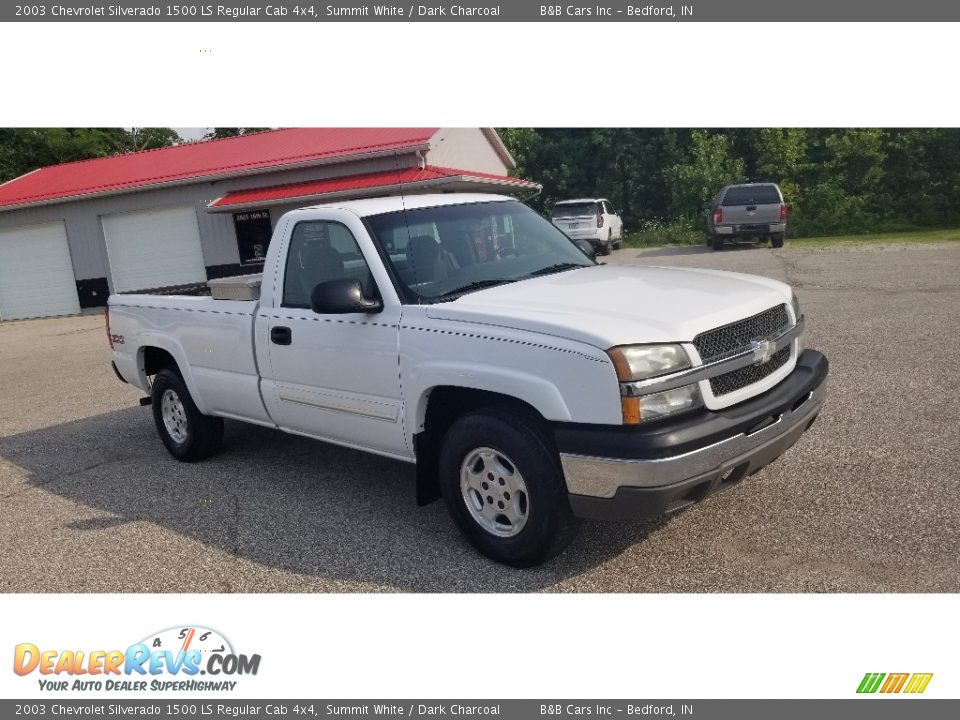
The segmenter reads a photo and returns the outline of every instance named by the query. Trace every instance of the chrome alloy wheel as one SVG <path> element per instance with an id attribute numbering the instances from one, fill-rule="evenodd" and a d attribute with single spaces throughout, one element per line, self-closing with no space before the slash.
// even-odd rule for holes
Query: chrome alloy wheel
<path id="1" fill-rule="evenodd" d="M 486 531 L 498 537 L 512 537 L 521 532 L 529 517 L 530 501 L 525 481 L 513 462 L 501 452 L 487 447 L 479 447 L 467 453 L 460 470 L 460 487 L 465 504 L 474 520 Z"/>
<path id="2" fill-rule="evenodd" d="M 178 394 L 172 389 L 167 388 L 161 397 L 161 414 L 166 431 L 173 440 L 179 444 L 183 444 L 186 440 L 188 435 L 187 428 L 187 419 L 184 407 Z"/>

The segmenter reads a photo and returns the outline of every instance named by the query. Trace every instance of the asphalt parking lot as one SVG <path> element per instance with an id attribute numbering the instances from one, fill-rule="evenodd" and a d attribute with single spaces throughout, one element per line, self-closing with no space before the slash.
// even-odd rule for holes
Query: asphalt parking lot
<path id="1" fill-rule="evenodd" d="M 960 244 L 831 249 L 732 249 L 717 253 L 699 248 L 618 251 L 608 262 L 708 267 L 763 274 L 793 283 L 808 318 L 808 345 L 825 351 L 832 363 L 830 396 L 818 422 L 786 456 L 731 490 L 661 522 L 587 525 L 567 552 L 540 568 L 516 571 L 484 560 L 461 539 L 441 504 L 416 507 L 412 466 L 228 420 L 223 454 L 196 465 L 179 464 L 166 453 L 155 433 L 149 408 L 138 407 L 139 391 L 120 384 L 112 374 L 101 315 L 0 323 L 0 592 L 631 591 L 960 592 Z"/>

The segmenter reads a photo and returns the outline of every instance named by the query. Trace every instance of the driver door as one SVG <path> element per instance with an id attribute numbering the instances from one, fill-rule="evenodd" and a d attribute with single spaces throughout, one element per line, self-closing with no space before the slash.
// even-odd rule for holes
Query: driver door
<path id="1" fill-rule="evenodd" d="M 269 368 L 262 368 L 264 400 L 274 421 L 284 430 L 408 459 L 402 424 L 402 403 L 398 367 L 398 333 L 400 305 L 391 285 L 381 294 L 380 285 L 389 283 L 366 231 L 355 216 L 341 211 L 330 211 L 331 219 L 299 220 L 291 231 L 282 275 L 278 273 L 273 308 L 262 310 L 258 322 L 266 325 L 257 336 L 268 343 Z M 359 279 L 367 297 L 381 296 L 384 309 L 375 313 L 317 314 L 310 308 L 310 294 L 317 283 L 344 278 Z M 371 265 L 382 271 L 378 283 Z"/>

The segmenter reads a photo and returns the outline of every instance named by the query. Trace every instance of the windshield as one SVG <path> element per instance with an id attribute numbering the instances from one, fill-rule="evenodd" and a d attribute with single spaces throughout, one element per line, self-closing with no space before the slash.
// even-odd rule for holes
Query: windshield
<path id="1" fill-rule="evenodd" d="M 530 208 L 516 201 L 496 201 L 433 207 L 370 216 L 365 219 L 367 226 L 382 249 L 408 302 L 439 302 L 480 288 L 595 264 L 570 239 Z"/>
<path id="2" fill-rule="evenodd" d="M 596 203 L 568 203 L 555 205 L 552 212 L 552 217 L 574 217 L 600 214 Z"/>

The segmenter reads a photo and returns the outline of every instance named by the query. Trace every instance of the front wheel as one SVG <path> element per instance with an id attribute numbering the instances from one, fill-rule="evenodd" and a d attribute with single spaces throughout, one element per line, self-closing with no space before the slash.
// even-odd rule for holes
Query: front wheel
<path id="1" fill-rule="evenodd" d="M 578 524 L 570 509 L 559 460 L 546 433 L 534 417 L 518 411 L 488 408 L 465 415 L 450 427 L 441 450 L 439 466 L 442 491 L 449 513 L 465 537 L 482 553 L 495 561 L 516 567 L 529 567 L 541 563 L 563 550 L 575 534 Z"/>
<path id="2" fill-rule="evenodd" d="M 155 423 L 163 444 L 176 459 L 186 462 L 192 462 L 206 458 L 218 452 L 222 443 L 224 426 L 222 418 L 203 415 L 197 408 L 181 375 L 174 369 L 167 367 L 157 373 L 152 386 L 152 406 Z"/>

